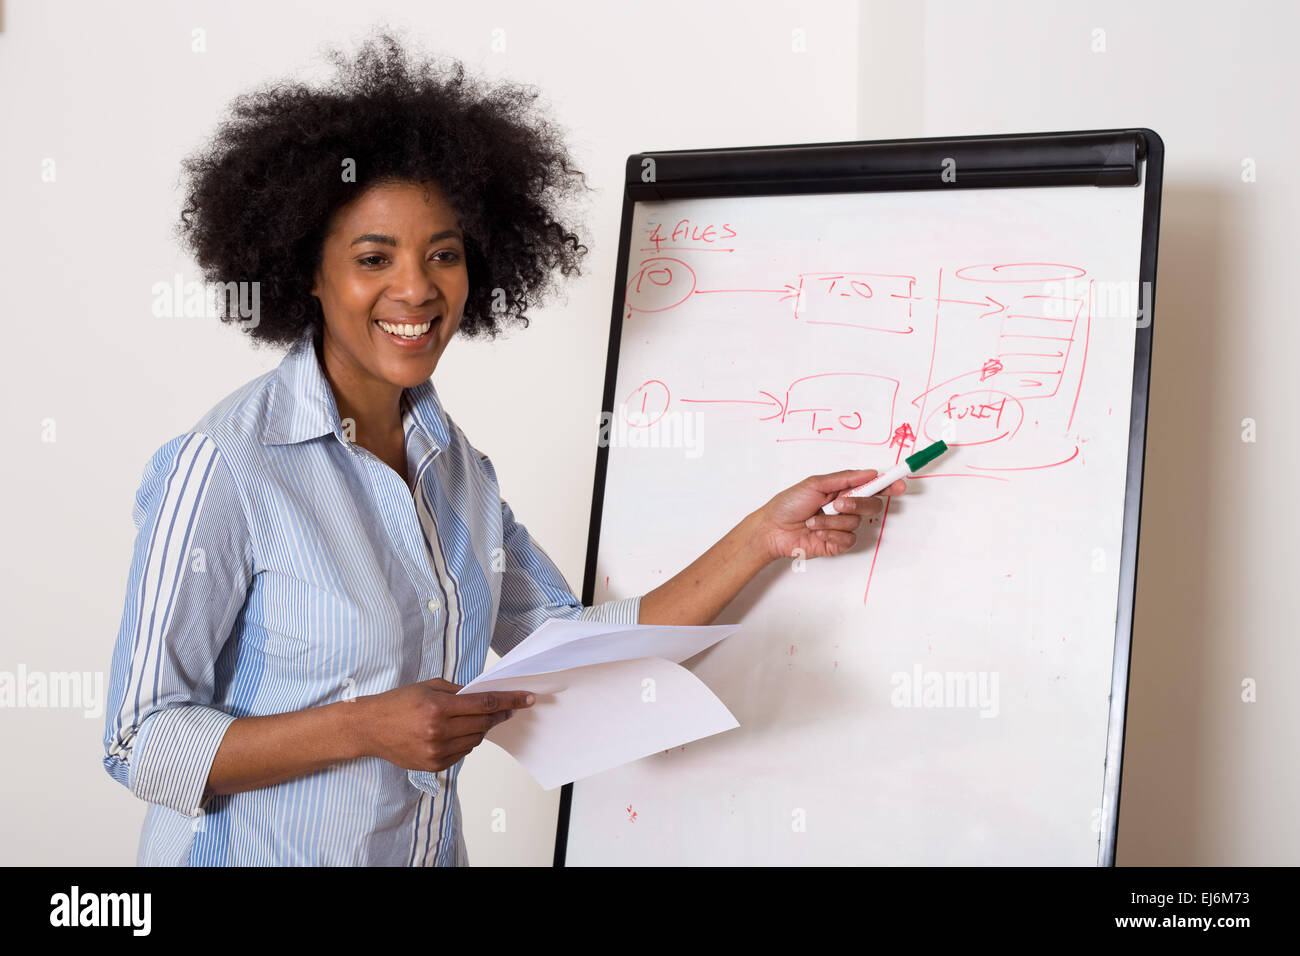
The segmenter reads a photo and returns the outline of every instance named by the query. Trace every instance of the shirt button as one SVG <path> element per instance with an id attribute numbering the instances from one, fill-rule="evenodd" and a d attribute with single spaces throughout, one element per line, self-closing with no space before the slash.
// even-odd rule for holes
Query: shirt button
<path id="1" fill-rule="evenodd" d="M 437 611 L 440 606 L 439 602 L 435 597 L 427 601 L 427 606 L 430 611 Z"/>

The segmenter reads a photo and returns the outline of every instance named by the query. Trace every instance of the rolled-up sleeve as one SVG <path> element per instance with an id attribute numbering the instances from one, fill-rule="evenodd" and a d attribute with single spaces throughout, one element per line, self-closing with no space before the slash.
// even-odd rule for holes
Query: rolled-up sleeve
<path id="1" fill-rule="evenodd" d="M 245 603 L 251 579 L 251 548 L 245 517 L 231 472 L 210 436 L 190 432 L 163 445 L 147 464 L 132 514 L 137 531 L 122 618 L 113 655 L 110 675 L 103 762 L 106 771 L 140 798 L 193 816 L 200 809 L 211 763 L 234 716 L 213 705 L 217 660 Z"/>
<path id="2" fill-rule="evenodd" d="M 624 624 L 638 624 L 640 595 L 585 607 L 574 593 L 551 558 L 531 536 L 524 525 L 516 521 L 509 503 L 501 500 L 503 541 L 501 599 L 490 647 L 502 657 L 548 619 L 557 618 Z M 495 484 L 495 471 L 489 459 L 480 453 L 481 459 Z"/>

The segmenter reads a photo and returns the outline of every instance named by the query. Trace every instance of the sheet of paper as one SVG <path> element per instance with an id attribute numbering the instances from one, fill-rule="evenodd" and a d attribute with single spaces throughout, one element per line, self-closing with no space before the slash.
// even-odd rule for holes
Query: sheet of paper
<path id="1" fill-rule="evenodd" d="M 497 662 L 464 687 L 463 693 L 481 682 L 516 675 L 532 675 L 610 661 L 654 657 L 679 662 L 734 634 L 740 625 L 676 626 L 607 624 L 602 622 L 549 619 Z"/>
<path id="2" fill-rule="evenodd" d="M 616 625 L 550 619 L 496 664 L 461 689 L 460 694 L 499 690 L 527 690 L 537 695 L 536 703 L 492 728 L 484 737 L 509 752 L 548 790 L 636 759 L 740 726 L 737 720 L 705 684 L 678 663 L 735 633 L 739 625 L 691 626 Z"/>

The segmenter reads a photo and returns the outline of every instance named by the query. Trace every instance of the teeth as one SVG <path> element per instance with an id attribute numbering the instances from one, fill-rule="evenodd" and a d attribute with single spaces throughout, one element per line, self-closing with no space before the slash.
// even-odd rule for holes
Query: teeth
<path id="1" fill-rule="evenodd" d="M 422 336 L 430 329 L 432 321 L 419 325 L 397 325 L 378 321 L 377 324 L 386 332 L 408 338 L 417 338 Z"/>

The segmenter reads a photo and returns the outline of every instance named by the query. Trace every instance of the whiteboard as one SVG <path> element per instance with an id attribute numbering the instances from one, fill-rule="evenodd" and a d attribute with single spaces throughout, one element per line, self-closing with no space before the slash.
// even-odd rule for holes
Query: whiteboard
<path id="1" fill-rule="evenodd" d="M 880 520 L 863 521 L 855 548 L 839 557 L 774 561 L 715 622 L 742 624 L 740 633 L 685 663 L 735 714 L 740 727 L 579 781 L 572 786 L 566 864 L 1039 864 L 1094 865 L 1098 862 L 1128 459 L 1144 189 L 1056 186 L 683 199 L 634 203 L 596 565 L 595 602 L 649 592 L 684 568 L 753 509 L 808 475 L 854 468 L 885 468 L 938 439 L 953 449 L 909 483 Z"/>

